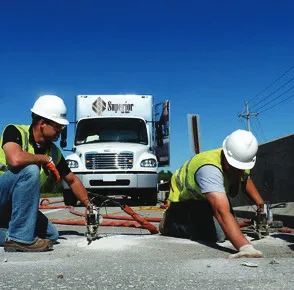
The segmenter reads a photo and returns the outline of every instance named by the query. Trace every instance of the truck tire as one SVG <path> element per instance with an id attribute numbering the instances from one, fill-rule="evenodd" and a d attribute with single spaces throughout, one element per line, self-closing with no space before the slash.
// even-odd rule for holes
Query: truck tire
<path id="1" fill-rule="evenodd" d="M 67 206 L 75 206 L 73 207 L 77 206 L 78 199 L 77 198 L 74 193 L 70 190 L 66 189 L 65 188 L 63 192 L 64 204 Z"/>
<path id="2" fill-rule="evenodd" d="M 144 205 L 152 206 L 156 206 L 157 204 L 158 199 L 157 192 L 158 194 L 157 189 L 158 188 L 152 189 L 154 188 L 149 188 L 151 189 L 146 190 L 143 195 L 143 201 Z"/>

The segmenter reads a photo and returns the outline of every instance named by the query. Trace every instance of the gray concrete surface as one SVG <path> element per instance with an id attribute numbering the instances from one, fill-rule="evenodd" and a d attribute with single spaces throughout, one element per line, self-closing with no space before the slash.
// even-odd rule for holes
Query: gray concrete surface
<path id="1" fill-rule="evenodd" d="M 263 251 L 265 258 L 261 259 L 249 259 L 227 260 L 226 256 L 234 251 L 228 241 L 216 248 L 187 240 L 164 237 L 157 235 L 117 235 L 113 234 L 104 237 L 88 245 L 84 237 L 71 234 L 63 236 L 59 244 L 55 246 L 54 251 L 47 253 L 5 253 L 0 249 L 0 289 L 7 289 L 294 289 L 294 283 L 293 270 L 294 266 L 293 251 L 293 238 L 273 236 L 253 242 L 256 248 Z"/>
<path id="2" fill-rule="evenodd" d="M 56 225 L 60 233 L 60 238 L 53 251 L 44 253 L 7 253 L 0 247 L 0 289 L 223 289 L 294 289 L 294 278 L 293 274 L 294 264 L 294 235 L 275 232 L 260 240 L 255 240 L 248 235 L 247 237 L 257 249 L 263 252 L 265 258 L 257 259 L 247 259 L 227 260 L 228 254 L 236 252 L 229 241 L 215 245 L 202 244 L 188 240 L 161 236 L 160 234 L 152 235 L 146 230 L 133 228 L 111 227 L 99 227 L 99 239 L 88 245 L 84 234 L 85 226 L 76 226 Z M 66 210 L 43 210 L 49 218 L 77 219 Z M 135 211 L 144 216 L 162 216 L 162 210 L 136 207 Z M 111 214 L 122 214 L 120 208 L 109 207 L 102 210 Z M 76 209 L 82 211 L 83 207 Z"/>

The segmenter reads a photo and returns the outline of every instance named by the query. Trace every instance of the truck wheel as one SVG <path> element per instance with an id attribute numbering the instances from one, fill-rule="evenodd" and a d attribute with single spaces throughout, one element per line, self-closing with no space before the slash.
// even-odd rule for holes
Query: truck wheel
<path id="1" fill-rule="evenodd" d="M 64 204 L 67 206 L 76 206 L 77 204 L 78 199 L 77 198 L 71 190 L 65 189 L 64 188 L 63 196 L 64 200 Z"/>
<path id="2" fill-rule="evenodd" d="M 156 198 L 158 197 L 157 194 L 157 189 L 151 189 L 145 193 L 144 196 L 144 204 L 147 205 L 152 206 L 156 206 L 157 204 L 158 199 Z"/>

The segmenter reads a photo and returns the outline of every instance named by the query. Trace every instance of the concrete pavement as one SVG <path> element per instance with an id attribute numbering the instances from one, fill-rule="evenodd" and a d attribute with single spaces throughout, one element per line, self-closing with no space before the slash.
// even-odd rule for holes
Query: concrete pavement
<path id="1" fill-rule="evenodd" d="M 99 289 L 185 289 L 266 289 L 294 289 L 293 269 L 294 265 L 293 253 L 294 239 L 294 234 L 273 233 L 259 240 L 254 239 L 250 236 L 246 236 L 257 249 L 263 251 L 264 259 L 249 259 L 227 260 L 228 255 L 237 252 L 228 240 L 220 244 L 204 244 L 188 240 L 161 236 L 160 234 L 151 235 L 147 230 L 122 227 L 99 227 L 99 239 L 88 245 L 84 234 L 86 226 L 77 226 L 57 225 L 60 234 L 60 238 L 53 251 L 44 253 L 7 253 L 0 246 L 0 289 L 7 289 Z M 66 209 L 50 209 L 44 211 L 49 218 L 70 219 L 80 218 L 74 216 Z M 135 206 L 134 210 L 145 217 L 159 217 L 163 214 L 161 210 Z M 116 207 L 102 208 L 101 214 L 122 215 L 122 210 Z M 77 208 L 79 212 L 84 208 Z"/>

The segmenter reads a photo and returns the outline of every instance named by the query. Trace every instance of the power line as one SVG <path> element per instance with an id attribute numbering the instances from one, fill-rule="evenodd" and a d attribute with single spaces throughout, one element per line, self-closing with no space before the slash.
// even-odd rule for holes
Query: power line
<path id="1" fill-rule="evenodd" d="M 256 116 L 261 113 L 266 111 L 286 101 L 294 96 L 294 94 L 267 108 L 259 112 L 258 111 L 276 100 L 294 88 L 294 86 L 285 91 L 278 96 L 273 99 L 268 101 L 266 104 L 262 105 L 255 110 L 257 112 L 251 113 L 249 110 L 249 102 L 250 102 L 255 99 L 268 89 L 287 74 L 294 68 L 294 64 L 293 66 L 276 79 L 269 85 L 264 89 L 248 101 L 245 102 L 245 109 L 243 112 L 238 114 L 238 117 L 242 117 L 246 119 L 247 121 L 247 130 L 250 131 L 250 121 L 251 117 Z M 293 77 L 274 91 L 251 106 L 251 110 L 259 104 L 267 99 L 283 88 L 288 84 L 294 80 L 294 77 Z M 258 123 L 262 133 L 263 137 L 265 137 L 262 130 L 258 119 Z"/>
<path id="2" fill-rule="evenodd" d="M 251 102 L 251 101 L 259 96 L 274 84 L 284 76 L 291 71 L 294 67 L 294 65 L 289 69 L 276 79 L 273 82 L 260 92 L 249 100 L 248 103 Z"/>
<path id="3" fill-rule="evenodd" d="M 256 127 L 252 121 L 252 130 L 255 136 L 257 137 L 259 135 L 258 132 L 257 128 Z"/>
<path id="4" fill-rule="evenodd" d="M 285 94 L 294 88 L 294 86 L 292 86 L 292 87 L 285 91 L 281 94 L 273 99 L 267 102 L 267 103 L 256 109 L 256 111 L 258 111 L 269 104 L 278 99 Z"/>
<path id="5" fill-rule="evenodd" d="M 294 80 L 294 77 L 292 78 L 277 89 L 273 92 L 269 94 L 269 95 L 262 99 L 254 105 L 251 107 L 256 107 L 257 105 L 263 101 L 264 101 L 274 94 L 282 88 L 284 87 L 289 83 Z"/>
<path id="6" fill-rule="evenodd" d="M 258 115 L 256 119 L 257 120 L 258 126 L 260 130 L 262 138 L 263 138 L 264 142 L 268 141 L 267 140 L 267 139 L 261 126 L 260 120 L 258 119 L 260 119 Z"/>
<path id="7" fill-rule="evenodd" d="M 293 95 L 291 95 L 288 97 L 284 99 L 278 103 L 275 104 L 270 107 L 265 109 L 260 112 L 259 113 L 259 114 L 264 112 L 282 103 L 293 97 L 294 97 L 294 93 Z"/>
<path id="8" fill-rule="evenodd" d="M 246 126 L 246 121 L 243 119 L 239 119 L 239 121 L 244 129 L 246 130 L 247 129 Z"/>

